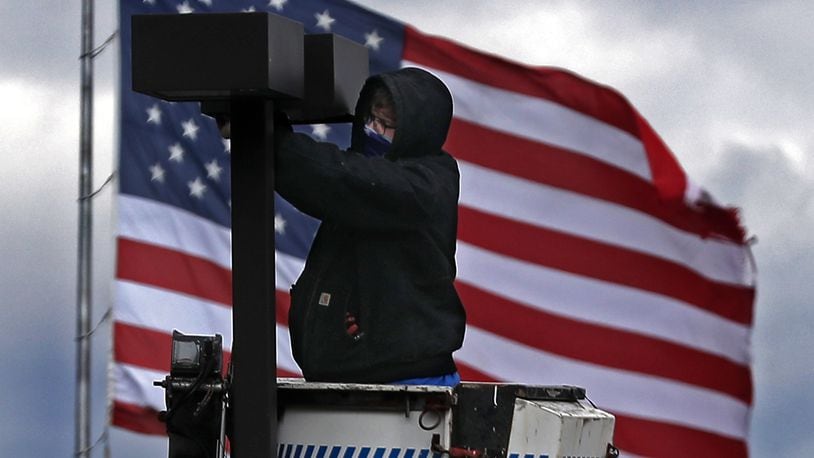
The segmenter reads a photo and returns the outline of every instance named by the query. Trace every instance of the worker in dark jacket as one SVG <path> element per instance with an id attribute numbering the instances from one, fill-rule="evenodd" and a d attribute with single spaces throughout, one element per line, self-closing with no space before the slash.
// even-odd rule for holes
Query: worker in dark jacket
<path id="1" fill-rule="evenodd" d="M 339 382 L 453 384 L 460 380 L 451 354 L 462 345 L 465 323 L 464 310 L 454 287 L 459 174 L 456 161 L 442 149 L 452 117 L 452 98 L 444 83 L 429 73 L 413 67 L 369 78 L 362 90 L 356 109 L 350 152 L 281 128 L 275 137 L 276 187 L 279 193 L 300 210 L 322 221 L 301 275 L 291 290 L 289 324 L 293 354 L 307 380 Z"/>

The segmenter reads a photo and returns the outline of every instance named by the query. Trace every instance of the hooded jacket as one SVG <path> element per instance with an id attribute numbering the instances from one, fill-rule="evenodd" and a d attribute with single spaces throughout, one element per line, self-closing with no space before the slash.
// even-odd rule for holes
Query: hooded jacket
<path id="1" fill-rule="evenodd" d="M 289 202 L 321 222 L 301 276 L 292 287 L 289 326 L 293 354 L 306 379 L 316 381 L 382 383 L 411 378 L 440 376 L 457 371 L 451 354 L 462 345 L 466 315 L 454 287 L 459 175 L 456 161 L 442 149 L 452 117 L 452 97 L 444 84 L 430 73 L 413 67 L 370 77 L 361 92 L 356 111 L 350 151 L 343 151 L 331 143 L 318 143 L 306 135 L 286 132 L 276 134 L 276 190 Z M 393 96 L 398 124 L 391 148 L 384 157 L 368 158 L 359 153 L 364 143 L 363 118 L 375 82 L 385 85 Z"/>

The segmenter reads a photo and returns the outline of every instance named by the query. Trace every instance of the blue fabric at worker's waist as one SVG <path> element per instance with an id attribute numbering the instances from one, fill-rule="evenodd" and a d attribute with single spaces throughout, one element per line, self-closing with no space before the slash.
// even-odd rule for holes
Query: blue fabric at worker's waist
<path id="1" fill-rule="evenodd" d="M 459 372 L 454 373 L 441 376 L 430 377 L 414 378 L 392 382 L 391 384 L 414 385 L 450 386 L 455 386 L 461 382 Z"/>

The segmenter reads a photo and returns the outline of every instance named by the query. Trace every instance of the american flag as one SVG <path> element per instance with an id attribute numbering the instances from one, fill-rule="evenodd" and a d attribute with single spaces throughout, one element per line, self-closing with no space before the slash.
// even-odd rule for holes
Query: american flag
<path id="1" fill-rule="evenodd" d="M 113 371 L 114 426 L 148 434 L 164 434 L 154 414 L 164 406 L 163 391 L 151 385 L 169 371 L 170 333 L 222 334 L 227 352 L 231 345 L 230 196 L 230 147 L 195 103 L 168 103 L 130 91 L 130 18 L 131 14 L 268 11 L 302 22 L 307 32 L 335 32 L 369 47 L 372 74 L 409 65 L 422 67 L 439 76 L 450 87 L 455 103 L 453 124 L 445 147 L 459 162 L 461 174 L 457 287 L 469 315 L 465 343 L 455 356 L 464 380 L 584 385 L 594 403 L 617 416 L 615 440 L 625 456 L 746 456 L 752 395 L 750 349 L 755 280 L 750 252 L 734 213 L 712 204 L 708 195 L 689 180 L 665 144 L 623 96 L 616 91 L 561 69 L 530 67 L 470 49 L 443 38 L 427 36 L 412 27 L 342 0 L 121 0 L 120 184 Z M 300 273 L 317 223 L 278 198 L 275 214 L 278 360 L 280 376 L 300 374 L 291 356 L 287 328 L 288 288 Z M 317 138 L 347 146 L 348 125 L 314 125 L 300 128 Z"/>

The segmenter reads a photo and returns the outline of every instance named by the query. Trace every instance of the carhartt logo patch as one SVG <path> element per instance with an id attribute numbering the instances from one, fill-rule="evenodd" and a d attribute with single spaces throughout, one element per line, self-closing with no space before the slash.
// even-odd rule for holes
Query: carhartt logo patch
<path id="1" fill-rule="evenodd" d="M 320 294 L 318 304 L 324 306 L 329 306 L 331 298 L 331 294 L 324 292 Z"/>

